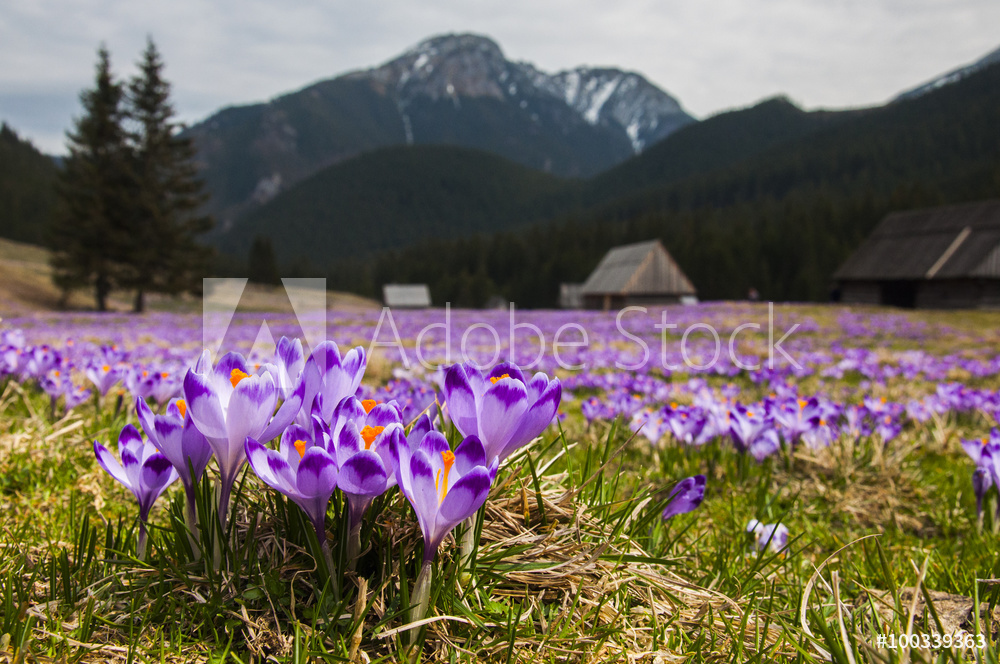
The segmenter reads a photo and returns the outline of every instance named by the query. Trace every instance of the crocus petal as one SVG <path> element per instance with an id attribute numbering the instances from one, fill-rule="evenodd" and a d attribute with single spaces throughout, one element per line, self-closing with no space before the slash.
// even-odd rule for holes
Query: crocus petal
<path id="1" fill-rule="evenodd" d="M 520 368 L 516 365 L 510 362 L 503 362 L 496 365 L 486 376 L 487 380 L 494 378 L 499 378 L 505 375 L 524 384 L 527 382 Z"/>
<path id="2" fill-rule="evenodd" d="M 505 459 L 519 447 L 538 437 L 549 425 L 555 416 L 561 401 L 562 388 L 559 380 L 552 380 L 535 403 L 531 405 L 523 415 L 517 428 L 507 445 L 498 454 L 501 459 Z"/>
<path id="3" fill-rule="evenodd" d="M 245 358 L 241 354 L 234 352 L 228 352 L 218 362 L 214 368 L 214 374 L 220 379 L 231 382 L 233 370 L 237 370 L 242 373 L 249 374 Z"/>
<path id="4" fill-rule="evenodd" d="M 364 442 L 354 422 L 348 422 L 341 431 L 335 442 L 337 462 L 342 466 L 353 455 L 359 453 L 365 449 Z"/>
<path id="5" fill-rule="evenodd" d="M 528 407 L 526 390 L 522 384 L 510 379 L 502 379 L 488 388 L 483 397 L 479 423 L 479 434 L 489 456 L 500 456 L 506 449 L 519 425 L 520 418 Z"/>
<path id="6" fill-rule="evenodd" d="M 154 414 L 144 399 L 138 396 L 135 400 L 135 407 L 137 416 L 142 427 L 146 434 L 152 439 L 155 433 Z"/>
<path id="7" fill-rule="evenodd" d="M 455 451 L 455 469 L 460 475 L 464 476 L 478 466 L 486 467 L 488 464 L 485 449 L 478 437 L 474 436 L 469 436 L 463 440 Z"/>
<path id="8" fill-rule="evenodd" d="M 662 518 L 665 520 L 677 515 L 692 511 L 702 503 L 706 484 L 706 477 L 701 474 L 684 479 L 675 486 L 671 493 L 671 500 L 663 511 Z"/>
<path id="9" fill-rule="evenodd" d="M 214 391 L 210 382 L 205 375 L 189 371 L 185 377 L 184 384 L 184 391 L 188 412 L 198 428 L 205 436 L 211 439 L 225 439 L 228 435 L 225 417 L 218 396 Z"/>
<path id="10" fill-rule="evenodd" d="M 321 448 L 315 447 L 305 453 L 300 461 L 297 476 L 297 484 L 299 492 L 306 498 L 323 498 L 325 513 L 325 505 L 338 485 L 339 477 L 338 467 L 333 457 Z"/>
<path id="11" fill-rule="evenodd" d="M 474 392 L 462 365 L 453 365 L 446 370 L 444 390 L 449 416 L 456 427 L 463 436 L 478 434 L 478 426 L 477 411 Z"/>
<path id="12" fill-rule="evenodd" d="M 440 459 L 441 453 L 450 451 L 450 447 L 444 435 L 439 432 L 433 431 L 426 435 L 423 439 L 418 449 L 426 455 L 428 459 Z"/>
<path id="13" fill-rule="evenodd" d="M 365 423 L 369 426 L 375 427 L 378 426 L 387 427 L 391 425 L 400 423 L 400 419 L 398 411 L 389 404 L 377 404 L 368 414 Z"/>
<path id="14" fill-rule="evenodd" d="M 538 372 L 525 384 L 530 401 L 537 401 L 541 396 L 550 386 L 550 381 L 547 375 L 542 372 Z"/>
<path id="15" fill-rule="evenodd" d="M 428 537 L 433 526 L 433 516 L 437 513 L 439 502 L 437 489 L 435 485 L 433 469 L 426 455 L 421 449 L 412 454 L 409 464 L 409 472 L 406 484 L 402 485 L 415 510 L 425 537 Z"/>
<path id="16" fill-rule="evenodd" d="M 268 439 L 261 437 L 274 412 L 277 396 L 273 381 L 269 375 L 264 376 L 251 376 L 241 380 L 232 394 L 226 419 L 230 449 L 242 451 L 242 443 L 249 436 L 267 443 Z"/>
<path id="17" fill-rule="evenodd" d="M 491 482 L 488 471 L 481 467 L 474 469 L 457 480 L 449 490 L 440 506 L 440 518 L 454 525 L 472 516 L 483 505 L 489 494 Z"/>
<path id="18" fill-rule="evenodd" d="M 167 458 L 161 454 L 154 454 L 143 464 L 141 479 L 143 487 L 152 497 L 150 504 L 173 482 L 178 478 L 176 471 Z"/>
<path id="19" fill-rule="evenodd" d="M 301 382 L 295 390 L 284 402 L 265 429 L 260 435 L 260 440 L 268 441 L 278 436 L 296 417 L 300 411 L 302 406 L 305 392 L 305 385 Z"/>
<path id="20" fill-rule="evenodd" d="M 177 470 L 183 479 L 189 476 L 188 462 L 193 467 L 194 475 L 193 479 L 196 480 L 200 478 L 213 455 L 212 449 L 203 435 L 194 424 L 189 417 L 185 422 L 181 437 L 182 467 Z"/>
<path id="21" fill-rule="evenodd" d="M 374 452 L 370 450 L 363 450 L 350 457 L 342 467 L 339 485 L 342 491 L 348 494 L 373 497 L 379 495 L 385 491 L 387 486 L 388 474 L 380 457 Z"/>
<path id="22" fill-rule="evenodd" d="M 265 484 L 290 497 L 299 497 L 296 475 L 286 461 L 276 452 L 265 447 L 252 438 L 247 438 L 244 447 L 248 462 L 255 473 Z"/>
<path id="23" fill-rule="evenodd" d="M 433 429 L 430 418 L 427 413 L 423 413 L 417 419 L 411 427 L 409 432 L 406 436 L 407 442 L 411 449 L 415 449 L 420 443 L 424 436 Z"/>
<path id="24" fill-rule="evenodd" d="M 131 489 L 131 483 L 120 462 L 109 452 L 105 446 L 94 440 L 94 451 L 99 465 L 110 475 L 117 481 L 127 488 Z"/>

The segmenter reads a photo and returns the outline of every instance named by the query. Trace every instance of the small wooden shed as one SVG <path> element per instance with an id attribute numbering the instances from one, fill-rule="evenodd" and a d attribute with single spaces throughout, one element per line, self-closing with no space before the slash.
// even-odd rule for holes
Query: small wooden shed
<path id="1" fill-rule="evenodd" d="M 431 306 L 430 290 L 426 284 L 385 284 L 383 288 L 383 297 L 385 306 L 395 308 L 426 308 Z"/>
<path id="2" fill-rule="evenodd" d="M 609 251 L 584 283 L 582 289 L 585 308 L 609 310 L 629 305 L 662 304 L 676 303 L 696 295 L 696 289 L 658 239 L 614 248 Z"/>
<path id="3" fill-rule="evenodd" d="M 1000 307 L 1000 199 L 892 213 L 884 218 L 865 241 L 834 274 L 841 302 L 923 308 L 963 308 Z"/>

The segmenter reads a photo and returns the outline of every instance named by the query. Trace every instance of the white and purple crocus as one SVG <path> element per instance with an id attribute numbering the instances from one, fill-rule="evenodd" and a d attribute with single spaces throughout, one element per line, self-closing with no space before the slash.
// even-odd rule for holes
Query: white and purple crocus
<path id="1" fill-rule="evenodd" d="M 464 437 L 475 436 L 481 441 L 488 459 L 496 457 L 502 462 L 515 451 L 541 434 L 552 421 L 557 412 L 562 396 L 561 385 L 559 379 L 550 379 L 541 371 L 528 380 L 518 367 L 511 363 L 502 363 L 485 373 L 470 365 L 453 365 L 445 371 L 444 395 L 449 415 L 456 428 Z"/>
<path id="2" fill-rule="evenodd" d="M 279 391 L 271 374 L 251 375 L 243 356 L 237 353 L 227 353 L 213 368 L 209 353 L 205 350 L 194 370 L 189 370 L 184 380 L 184 393 L 188 411 L 196 427 L 203 433 L 216 457 L 220 474 L 219 518 L 224 528 L 227 521 L 231 491 L 237 475 L 246 460 L 245 441 L 249 438 L 262 442 L 268 442 L 283 432 L 295 418 L 303 403 L 304 380 L 275 412 L 279 397 Z"/>
<path id="3" fill-rule="evenodd" d="M 311 431 L 298 425 L 292 425 L 286 429 L 282 436 L 277 450 L 268 448 L 249 436 L 245 442 L 245 453 L 250 464 L 257 476 L 267 485 L 285 495 L 297 504 L 307 516 L 314 527 L 320 544 L 328 551 L 326 540 L 325 521 L 328 503 L 338 484 L 340 469 L 333 455 L 327 450 L 322 438 L 315 429 Z"/>
<path id="4" fill-rule="evenodd" d="M 363 517 L 375 498 L 397 484 L 397 470 L 398 466 L 397 447 L 406 443 L 399 409 L 395 402 L 380 405 L 373 400 L 359 400 L 352 395 L 343 399 L 335 410 L 329 431 L 330 449 L 341 469 L 340 488 L 347 498 L 349 517 L 349 532 L 347 558 L 349 566 L 353 569 L 360 550 L 360 534 Z M 314 409 L 314 418 L 318 419 L 318 409 Z"/>
<path id="5" fill-rule="evenodd" d="M 668 497 L 669 501 L 662 514 L 663 521 L 665 521 L 675 516 L 693 511 L 703 502 L 706 484 L 706 476 L 700 474 L 683 479 L 677 483 Z"/>
<path id="6" fill-rule="evenodd" d="M 188 527 L 193 533 L 196 523 L 196 484 L 204 472 L 213 455 L 212 449 L 204 435 L 196 427 L 191 417 L 184 400 L 180 399 L 169 402 L 164 414 L 154 414 L 144 399 L 137 396 L 135 405 L 138 418 L 147 437 L 160 453 L 168 459 L 182 481 L 186 495 L 186 515 Z"/>
<path id="7" fill-rule="evenodd" d="M 126 425 L 120 432 L 118 443 L 120 462 L 99 441 L 94 441 L 94 451 L 98 462 L 107 473 L 133 493 L 139 505 L 140 532 L 137 549 L 137 556 L 144 559 L 147 537 L 146 525 L 150 510 L 157 499 L 167 487 L 177 479 L 178 475 L 169 459 L 159 452 L 154 445 L 144 440 L 133 425 Z"/>
<path id="8" fill-rule="evenodd" d="M 497 472 L 499 458 L 495 456 L 490 459 L 483 445 L 476 436 L 468 436 L 453 453 L 444 436 L 436 431 L 431 431 L 422 436 L 416 449 L 412 451 L 404 439 L 394 437 L 389 443 L 395 447 L 395 455 L 399 460 L 399 486 L 416 513 L 424 541 L 424 559 L 411 596 L 411 602 L 416 608 L 410 619 L 419 621 L 426 615 L 433 572 L 433 559 L 442 541 L 457 525 L 473 516 L 485 502 Z"/>

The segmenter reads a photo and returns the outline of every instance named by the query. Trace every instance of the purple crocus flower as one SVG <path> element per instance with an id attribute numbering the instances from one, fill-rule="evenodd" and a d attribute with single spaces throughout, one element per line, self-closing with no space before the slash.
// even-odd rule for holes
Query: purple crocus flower
<path id="1" fill-rule="evenodd" d="M 670 493 L 670 501 L 665 508 L 662 515 L 663 520 L 667 520 L 677 515 L 693 511 L 702 503 L 706 485 L 706 476 L 699 474 L 681 480 Z"/>
<path id="2" fill-rule="evenodd" d="M 730 433 L 735 445 L 740 452 L 749 452 L 758 462 L 762 462 L 766 457 L 780 450 L 780 440 L 771 420 L 758 410 L 749 409 L 741 404 L 736 404 L 735 408 L 730 411 Z"/>
<path id="3" fill-rule="evenodd" d="M 168 486 L 178 478 L 178 474 L 165 456 L 158 452 L 155 446 L 143 440 L 138 431 L 133 425 L 126 425 L 121 431 L 118 441 L 120 462 L 114 458 L 104 445 L 94 440 L 94 451 L 99 464 L 106 472 L 132 492 L 139 504 L 140 532 L 138 546 L 138 558 L 143 558 L 145 553 L 146 535 L 146 524 L 149 513 L 155 501 Z"/>
<path id="4" fill-rule="evenodd" d="M 405 440 L 398 437 L 391 438 L 399 461 L 399 486 L 416 513 L 424 541 L 424 557 L 420 572 L 414 584 L 411 601 L 416 607 L 410 617 L 412 621 L 421 620 L 427 613 L 433 570 L 433 559 L 440 544 L 456 525 L 471 518 L 486 501 L 499 464 L 499 458 L 495 456 L 489 462 L 483 445 L 476 436 L 468 436 L 453 453 L 443 435 L 434 430 L 423 436 L 416 451 L 411 451 Z"/>
<path id="5" fill-rule="evenodd" d="M 783 435 L 787 443 L 793 444 L 799 441 L 803 434 L 811 430 L 818 425 L 821 415 L 820 407 L 817 399 L 814 397 L 809 399 L 793 398 L 776 404 L 772 411 L 773 418 L 782 428 Z"/>
<path id="6" fill-rule="evenodd" d="M 204 351 L 195 369 L 188 371 L 184 381 L 184 392 L 189 413 L 195 425 L 205 436 L 217 459 L 221 478 L 219 517 L 224 527 L 227 520 L 230 493 L 237 474 L 245 461 L 245 442 L 247 438 L 266 442 L 272 440 L 290 424 L 301 408 L 304 383 L 300 385 L 275 414 L 278 392 L 270 373 L 255 377 L 249 374 L 245 360 L 239 353 L 227 353 L 213 369 L 208 351 Z"/>
<path id="7" fill-rule="evenodd" d="M 121 378 L 121 374 L 118 369 L 107 363 L 100 363 L 94 362 L 85 369 L 85 375 L 95 386 L 99 394 L 103 397 Z"/>
<path id="8" fill-rule="evenodd" d="M 708 439 L 702 434 L 706 432 L 707 415 L 704 411 L 696 407 L 679 406 L 672 402 L 664 412 L 666 423 L 674 438 L 687 445 L 700 445 Z"/>
<path id="9" fill-rule="evenodd" d="M 265 364 L 261 369 L 271 373 L 283 398 L 288 398 L 294 391 L 295 387 L 299 384 L 305 365 L 305 357 L 300 339 L 289 339 L 283 336 L 277 343 L 273 363 Z"/>
<path id="10" fill-rule="evenodd" d="M 347 559 L 353 567 L 360 550 L 360 533 L 363 517 L 373 500 L 397 483 L 398 445 L 407 446 L 398 408 L 395 403 L 378 404 L 372 400 L 360 401 L 354 397 L 345 397 L 337 407 L 329 434 L 331 445 L 330 452 L 334 455 L 341 470 L 340 487 L 348 501 L 350 520 Z M 314 420 L 321 421 L 318 415 L 314 414 Z"/>
<path id="11" fill-rule="evenodd" d="M 633 416 L 629 426 L 630 430 L 636 433 L 640 433 L 646 437 L 651 443 L 656 444 L 662 439 L 663 435 L 669 428 L 662 412 L 655 412 L 651 409 L 644 409 L 639 411 Z"/>
<path id="12" fill-rule="evenodd" d="M 394 437 L 389 443 L 395 446 L 399 462 L 399 485 L 417 515 L 424 539 L 424 563 L 430 563 L 440 544 L 456 525 L 475 514 L 485 502 L 496 474 L 499 461 L 496 456 L 489 462 L 483 445 L 476 436 L 467 436 L 453 453 L 443 435 L 432 430 L 423 437 L 418 448 L 412 453 L 402 438 Z"/>
<path id="13" fill-rule="evenodd" d="M 246 439 L 244 449 L 249 463 L 256 474 L 265 484 L 285 495 L 296 503 L 308 517 L 315 528 L 318 539 L 322 546 L 328 550 L 325 526 L 325 518 L 329 500 L 338 484 L 340 470 L 335 458 L 304 429 L 292 425 L 282 436 L 278 450 L 269 449 L 250 437 Z"/>
<path id="14" fill-rule="evenodd" d="M 447 369 L 444 390 L 449 415 L 459 432 L 465 437 L 476 436 L 481 440 L 488 458 L 499 457 L 501 463 L 516 450 L 541 434 L 556 415 L 561 398 L 562 390 L 558 379 L 550 379 L 542 372 L 537 373 L 528 381 L 518 367 L 510 363 L 501 363 L 485 374 L 470 365 L 453 365 Z"/>
<path id="15" fill-rule="evenodd" d="M 983 437 L 979 439 L 962 439 L 961 444 L 963 449 L 976 464 L 972 477 L 973 488 L 976 501 L 977 522 L 981 527 L 983 516 L 983 500 L 990 487 L 998 483 L 998 475 L 1000 475 L 1000 436 L 1000 430 L 994 428 L 988 437 Z M 998 513 L 1000 513 L 1000 505 L 998 505 Z"/>
<path id="16" fill-rule="evenodd" d="M 127 372 L 125 376 L 125 387 L 133 397 L 140 397 L 144 399 L 151 397 L 156 386 L 158 374 L 142 367 L 134 367 L 132 370 Z"/>
<path id="17" fill-rule="evenodd" d="M 318 345 L 304 365 L 301 376 L 301 382 L 304 387 L 303 402 L 306 406 L 298 416 L 296 421 L 303 426 L 308 426 L 315 400 L 319 399 L 321 420 L 328 422 L 332 420 L 334 411 L 344 398 L 356 394 L 367 366 L 367 359 L 364 347 L 356 347 L 342 356 L 336 343 L 332 341 L 326 341 Z"/>
<path id="18" fill-rule="evenodd" d="M 77 406 L 85 402 L 90 398 L 92 394 L 91 390 L 87 389 L 81 385 L 74 385 L 71 383 L 67 385 L 66 391 L 64 394 L 64 406 L 67 413 Z"/>
<path id="19" fill-rule="evenodd" d="M 189 528 L 193 529 L 196 522 L 196 484 L 204 472 L 213 454 L 212 449 L 204 435 L 198 430 L 189 414 L 184 400 L 176 400 L 170 403 L 163 415 L 154 415 L 144 399 L 136 398 L 135 406 L 138 418 L 149 440 L 170 462 L 182 480 L 187 500 L 187 515 Z"/>
<path id="20" fill-rule="evenodd" d="M 150 379 L 151 388 L 148 396 L 152 397 L 156 403 L 162 405 L 181 395 L 183 391 L 183 373 L 169 371 L 162 367 L 160 371 L 151 374 Z"/>
<path id="21" fill-rule="evenodd" d="M 754 536 L 755 546 L 758 552 L 762 552 L 766 549 L 770 549 L 773 553 L 780 553 L 786 549 L 789 535 L 787 527 L 783 524 L 764 524 L 753 518 L 746 527 L 746 531 Z"/>

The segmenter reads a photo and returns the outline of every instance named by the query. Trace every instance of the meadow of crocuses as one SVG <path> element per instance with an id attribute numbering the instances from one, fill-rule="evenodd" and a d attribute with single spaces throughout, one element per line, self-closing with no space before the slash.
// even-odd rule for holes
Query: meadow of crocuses
<path id="1" fill-rule="evenodd" d="M 469 661 L 876 660 L 993 657 L 999 557 L 1000 371 L 996 315 L 988 313 L 909 313 L 829 307 L 729 303 L 610 312 L 333 310 L 308 319 L 287 314 L 240 313 L 215 330 L 201 314 L 43 315 L 0 321 L 0 657 L 145 661 L 465 660 Z"/>

